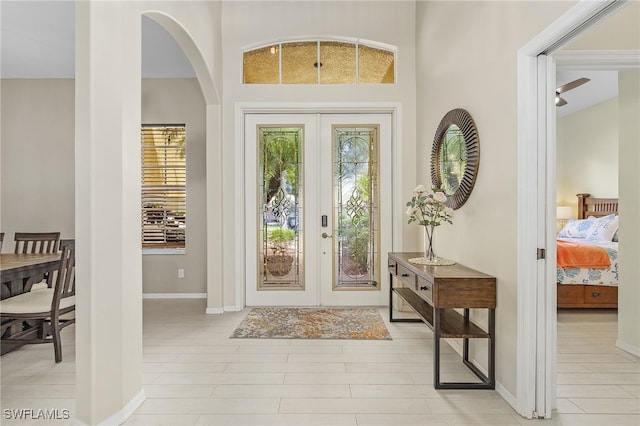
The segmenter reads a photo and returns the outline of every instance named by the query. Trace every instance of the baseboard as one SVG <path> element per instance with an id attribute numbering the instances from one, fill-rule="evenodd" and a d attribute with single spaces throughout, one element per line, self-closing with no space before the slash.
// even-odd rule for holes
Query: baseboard
<path id="1" fill-rule="evenodd" d="M 512 394 L 500 383 L 496 380 L 495 387 L 495 391 L 517 412 L 517 398 Z M 459 339 L 444 339 L 455 352 L 462 358 L 463 352 L 463 348 L 461 343 Z M 469 360 L 484 374 L 488 377 L 488 372 L 484 366 L 475 359 Z"/>
<path id="2" fill-rule="evenodd" d="M 242 307 L 234 306 L 225 306 L 223 307 L 218 307 L 212 308 L 208 307 L 206 310 L 206 314 L 222 314 L 225 312 L 237 312 L 242 310 L 243 308 Z"/>
<path id="3" fill-rule="evenodd" d="M 516 413 L 517 415 L 517 398 L 504 387 L 500 382 L 496 381 L 496 385 L 495 390 L 513 409 Z"/>
<path id="4" fill-rule="evenodd" d="M 108 418 L 98 423 L 99 426 L 107 426 L 120 425 L 124 423 L 135 411 L 145 400 L 144 390 L 143 389 L 135 396 L 131 400 L 123 409 L 118 411 Z M 76 418 L 74 418 L 72 424 L 75 426 L 90 426 Z"/>
<path id="5" fill-rule="evenodd" d="M 619 340 L 617 340 L 616 343 L 616 347 L 637 357 L 640 357 L 640 348 L 633 346 Z"/>
<path id="6" fill-rule="evenodd" d="M 143 293 L 143 299 L 207 299 L 207 293 Z"/>
<path id="7" fill-rule="evenodd" d="M 238 312 L 242 310 L 243 308 L 244 307 L 236 306 L 224 306 L 224 311 L 227 312 Z"/>
<path id="8" fill-rule="evenodd" d="M 517 398 L 504 387 L 501 383 L 496 380 L 495 386 L 495 390 L 514 410 L 517 414 Z M 462 357 L 463 347 L 456 340 L 446 339 L 451 347 Z M 484 366 L 479 362 L 475 359 L 469 360 L 484 374 L 488 377 L 488 372 Z"/>
<path id="9" fill-rule="evenodd" d="M 462 358 L 463 356 L 463 346 L 460 339 L 454 338 L 447 338 L 443 340 Z M 478 370 L 488 377 L 488 371 L 479 361 L 474 358 L 470 358 L 469 361 L 475 365 Z"/>

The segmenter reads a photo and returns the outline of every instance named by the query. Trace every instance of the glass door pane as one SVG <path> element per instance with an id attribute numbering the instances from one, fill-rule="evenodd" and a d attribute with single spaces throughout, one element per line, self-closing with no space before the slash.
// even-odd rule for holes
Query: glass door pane
<path id="1" fill-rule="evenodd" d="M 358 127 L 333 126 L 333 145 L 334 243 L 334 290 L 360 289 L 379 290 L 379 222 L 378 205 L 379 201 L 378 176 L 378 126 Z"/>
<path id="2" fill-rule="evenodd" d="M 258 290 L 305 290 L 303 267 L 303 225 L 301 208 L 303 199 L 302 127 L 258 127 L 259 169 L 258 178 L 259 214 L 258 227 L 259 273 Z"/>

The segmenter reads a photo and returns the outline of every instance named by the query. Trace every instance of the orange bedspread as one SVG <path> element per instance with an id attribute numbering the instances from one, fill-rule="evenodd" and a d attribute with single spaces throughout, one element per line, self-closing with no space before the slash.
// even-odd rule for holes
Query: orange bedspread
<path id="1" fill-rule="evenodd" d="M 572 242 L 557 240 L 557 267 L 590 268 L 605 268 L 611 265 L 611 261 L 607 252 L 604 248 L 598 246 L 582 244 Z"/>

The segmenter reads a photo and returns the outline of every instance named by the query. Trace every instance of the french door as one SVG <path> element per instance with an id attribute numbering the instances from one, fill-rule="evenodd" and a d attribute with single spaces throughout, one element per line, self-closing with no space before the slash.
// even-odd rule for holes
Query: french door
<path id="1" fill-rule="evenodd" d="M 246 306 L 298 306 L 385 305 L 388 298 L 388 277 L 384 265 L 386 253 L 391 250 L 391 158 L 391 114 L 246 114 L 245 119 L 245 212 Z"/>

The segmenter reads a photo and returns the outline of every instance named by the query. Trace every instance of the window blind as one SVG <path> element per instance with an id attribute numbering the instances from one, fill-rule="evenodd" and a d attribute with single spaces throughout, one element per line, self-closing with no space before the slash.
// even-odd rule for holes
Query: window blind
<path id="1" fill-rule="evenodd" d="M 141 196 L 142 214 L 142 246 L 148 248 L 185 248 L 186 214 L 186 132 L 185 125 L 143 125 L 141 133 L 142 147 L 141 151 L 142 177 L 142 192 Z"/>

